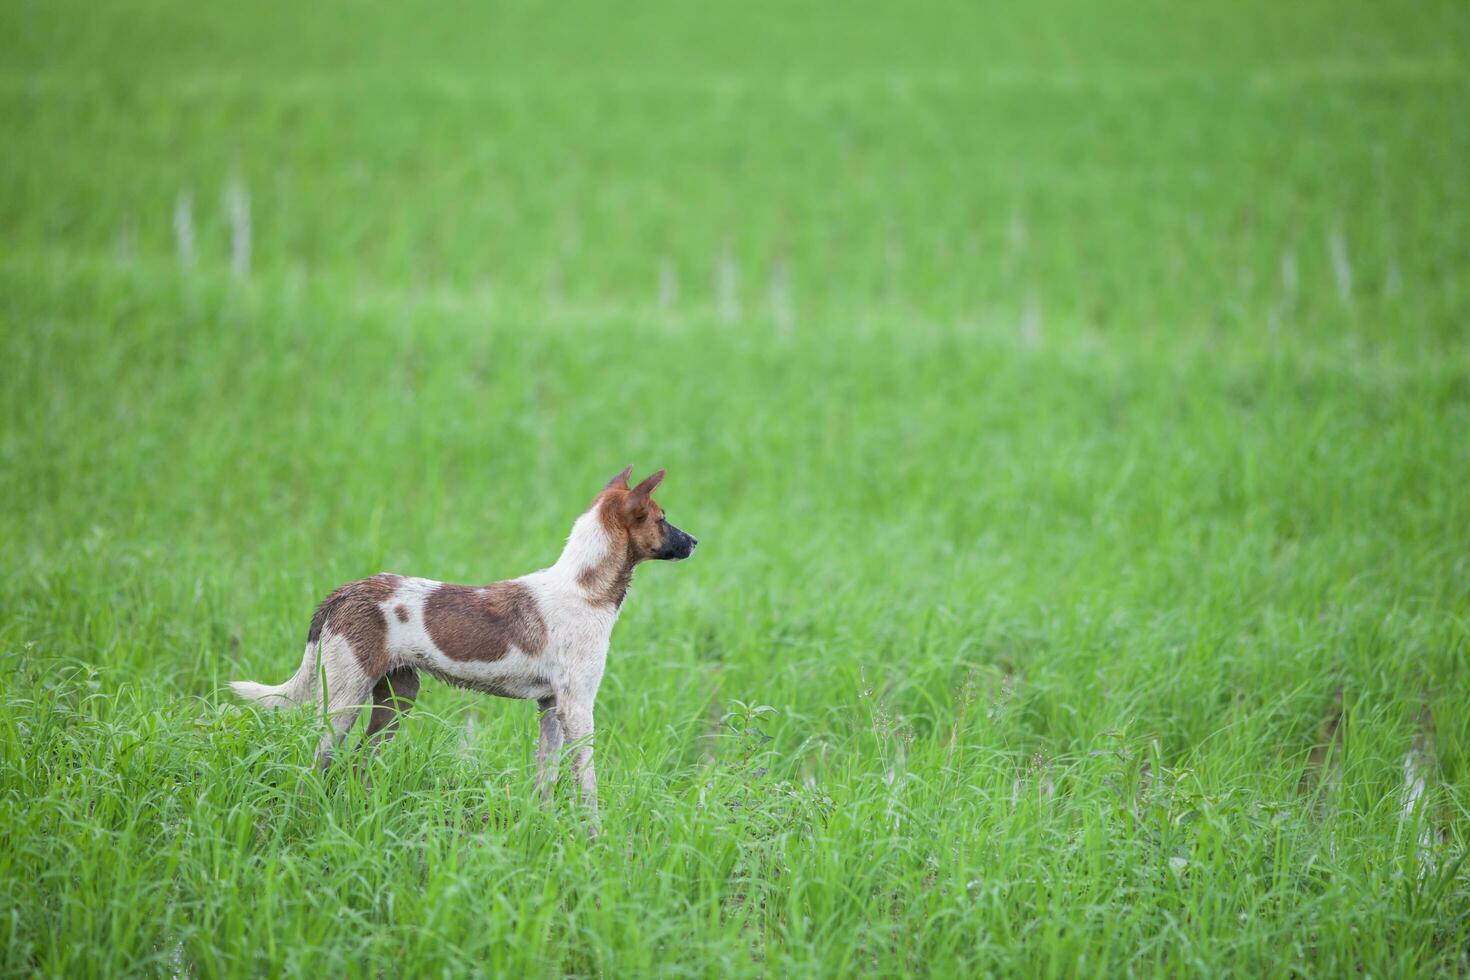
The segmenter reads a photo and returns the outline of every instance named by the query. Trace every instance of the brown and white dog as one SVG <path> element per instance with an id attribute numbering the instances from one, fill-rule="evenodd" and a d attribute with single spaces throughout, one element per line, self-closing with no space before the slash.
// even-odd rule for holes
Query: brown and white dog
<path id="1" fill-rule="evenodd" d="M 318 608 L 312 620 L 301 666 L 289 681 L 274 687 L 239 680 L 230 685 L 237 694 L 270 707 L 322 704 L 329 726 L 318 749 L 318 765 L 323 769 L 369 699 L 373 707 L 364 741 L 371 751 L 392 736 L 418 693 L 420 670 L 453 684 L 504 697 L 537 700 L 540 711 L 537 784 L 544 798 L 551 798 L 564 739 L 574 742 L 573 770 L 596 825 L 596 778 L 592 758 L 593 706 L 604 671 L 610 636 L 637 564 L 650 559 L 682 560 L 690 555 L 698 541 L 670 523 L 651 494 L 665 476 L 661 469 L 630 489 L 631 465 L 611 480 L 574 524 L 563 552 L 553 566 L 515 579 L 477 587 L 383 573 L 338 587 Z"/>

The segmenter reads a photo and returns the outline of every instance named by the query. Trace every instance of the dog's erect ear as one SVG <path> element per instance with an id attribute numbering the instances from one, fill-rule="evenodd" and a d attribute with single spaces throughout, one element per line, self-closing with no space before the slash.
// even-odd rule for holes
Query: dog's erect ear
<path id="1" fill-rule="evenodd" d="M 663 480 L 665 475 L 665 469 L 660 469 L 639 483 L 631 492 L 634 498 L 647 499 Z"/>
<path id="2" fill-rule="evenodd" d="M 608 482 L 604 489 L 621 489 L 625 490 L 629 488 L 628 479 L 633 469 L 633 465 L 630 464 Z"/>

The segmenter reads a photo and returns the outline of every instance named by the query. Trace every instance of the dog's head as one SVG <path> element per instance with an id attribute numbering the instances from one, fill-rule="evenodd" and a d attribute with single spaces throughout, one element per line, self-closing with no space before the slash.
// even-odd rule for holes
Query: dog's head
<path id="1" fill-rule="evenodd" d="M 690 557 L 698 540 L 669 522 L 663 509 L 651 496 L 663 479 L 666 471 L 660 469 L 632 488 L 627 482 L 632 470 L 631 464 L 611 480 L 603 490 L 600 515 L 610 530 L 615 529 L 629 542 L 630 556 L 635 562 L 651 559 L 680 560 Z"/>

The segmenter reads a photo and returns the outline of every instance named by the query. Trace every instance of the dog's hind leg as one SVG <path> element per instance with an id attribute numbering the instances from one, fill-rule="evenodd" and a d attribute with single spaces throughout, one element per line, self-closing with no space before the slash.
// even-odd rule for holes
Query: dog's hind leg
<path id="1" fill-rule="evenodd" d="M 410 667 L 401 667 L 387 673 L 378 680 L 372 691 L 373 706 L 368 725 L 358 750 L 355 771 L 366 787 L 371 788 L 371 778 L 367 770 L 368 764 L 384 743 L 396 734 L 401 718 L 411 709 L 419 689 L 418 671 Z"/>
<path id="2" fill-rule="evenodd" d="M 340 636 L 324 637 L 322 648 L 322 662 L 325 675 L 325 695 L 324 714 L 327 728 L 318 747 L 316 760 L 317 768 L 324 771 L 329 767 L 336 749 L 351 728 L 362 708 L 368 704 L 376 679 L 364 672 L 353 656 L 350 647 Z"/>
<path id="3" fill-rule="evenodd" d="M 364 748 L 371 752 L 375 752 L 396 734 L 402 717 L 411 710 L 420 687 L 418 673 L 413 667 L 400 667 L 384 675 L 373 688 L 372 695 L 374 705 L 364 737 Z"/>

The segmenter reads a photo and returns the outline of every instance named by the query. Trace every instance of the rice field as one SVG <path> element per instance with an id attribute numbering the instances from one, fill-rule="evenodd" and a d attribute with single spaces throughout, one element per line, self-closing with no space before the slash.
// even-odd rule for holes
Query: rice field
<path id="1" fill-rule="evenodd" d="M 919 5 L 490 5 L 7 3 L 0 11 L 0 933 L 7 976 L 1121 976 L 1455 976 L 1470 973 L 1470 331 L 1470 11 L 1455 3 Z M 533 792 L 535 708 L 429 682 L 401 733 L 356 779 L 349 765 L 313 772 L 318 720 L 235 702 L 227 680 L 283 681 L 295 668 L 314 605 L 337 584 L 383 570 L 467 583 L 513 577 L 550 563 L 596 490 L 627 463 L 670 472 L 658 499 L 702 543 L 692 562 L 641 568 L 615 633 L 597 711 L 603 835 L 589 842 L 570 792 L 543 808 Z"/>

